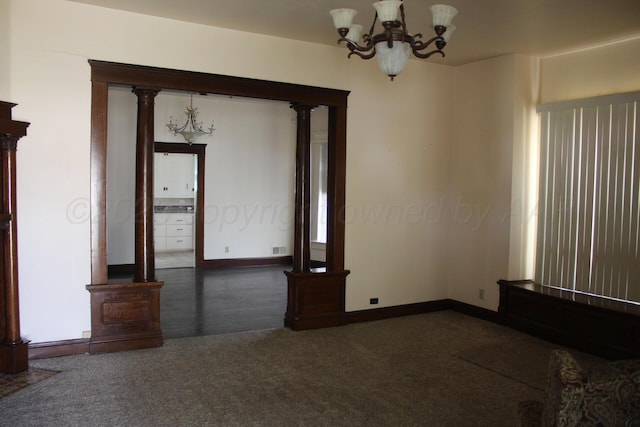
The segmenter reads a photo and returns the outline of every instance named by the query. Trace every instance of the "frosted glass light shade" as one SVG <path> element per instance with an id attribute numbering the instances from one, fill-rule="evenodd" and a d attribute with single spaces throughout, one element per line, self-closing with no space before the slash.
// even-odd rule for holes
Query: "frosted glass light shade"
<path id="1" fill-rule="evenodd" d="M 458 12 L 455 8 L 447 5 L 441 4 L 436 4 L 431 7 L 431 10 L 433 18 L 433 26 L 443 26 L 448 27 L 451 23 L 452 19 L 455 17 Z"/>
<path id="2" fill-rule="evenodd" d="M 334 9 L 329 12 L 333 19 L 334 25 L 337 29 L 346 28 L 350 28 L 354 18 L 357 13 L 357 11 L 353 9 L 343 8 L 338 9 Z"/>
<path id="3" fill-rule="evenodd" d="M 349 27 L 349 31 L 345 38 L 352 42 L 357 44 L 360 40 L 362 36 L 363 29 L 362 25 L 354 24 L 353 24 Z"/>
<path id="4" fill-rule="evenodd" d="M 411 50 L 408 43 L 395 41 L 393 44 L 392 48 L 389 48 L 386 41 L 376 43 L 375 48 L 377 61 L 382 71 L 387 75 L 393 77 L 398 75 L 406 66 Z"/>
<path id="5" fill-rule="evenodd" d="M 445 42 L 449 43 L 448 42 L 451 37 L 452 33 L 455 31 L 456 27 L 456 26 L 451 24 L 451 25 L 446 26 L 446 30 L 442 36 Z"/>
<path id="6" fill-rule="evenodd" d="M 398 20 L 398 14 L 399 8 L 403 1 L 395 0 L 384 0 L 373 3 L 373 7 L 376 9 L 380 22 L 394 21 Z"/>

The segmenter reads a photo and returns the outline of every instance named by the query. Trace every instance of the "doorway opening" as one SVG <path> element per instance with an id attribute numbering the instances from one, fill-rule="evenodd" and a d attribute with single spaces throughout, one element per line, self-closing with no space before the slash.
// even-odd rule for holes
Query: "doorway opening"
<path id="1" fill-rule="evenodd" d="M 154 156 L 154 231 L 155 265 L 156 269 L 195 267 L 195 241 L 196 237 L 194 217 L 198 207 L 196 203 L 197 187 L 197 155 L 193 153 L 181 153 L 159 152 L 155 151 Z"/>
<path id="2" fill-rule="evenodd" d="M 174 90 L 288 102 L 297 113 L 296 170 L 294 210 L 295 222 L 292 271 L 285 271 L 287 282 L 287 309 L 284 320 L 285 326 L 298 330 L 342 325 L 346 323 L 345 300 L 346 277 L 350 272 L 344 268 L 345 224 L 346 126 L 348 91 L 235 77 L 90 60 L 92 85 L 91 94 L 91 177 L 90 195 L 91 217 L 91 284 L 86 286 L 91 296 L 91 353 L 162 346 L 162 333 L 160 321 L 160 291 L 164 283 L 154 276 L 152 185 L 153 150 L 154 98 L 161 90 Z M 136 216 L 134 276 L 132 280 L 109 281 L 108 245 L 107 218 L 107 156 L 109 88 L 114 85 L 132 88 L 138 102 L 136 145 L 141 154 L 135 185 Z M 309 134 L 310 110 L 319 105 L 328 106 L 327 164 L 326 267 L 320 272 L 311 271 L 309 243 L 310 190 L 309 185 Z M 196 266 L 202 262 L 202 240 L 196 240 Z M 200 209 L 195 221 L 202 221 Z"/>

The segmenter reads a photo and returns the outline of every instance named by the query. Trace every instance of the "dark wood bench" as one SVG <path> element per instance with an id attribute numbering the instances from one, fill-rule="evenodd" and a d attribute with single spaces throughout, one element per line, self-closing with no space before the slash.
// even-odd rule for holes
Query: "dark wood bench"
<path id="1" fill-rule="evenodd" d="M 545 286 L 529 281 L 515 281 L 499 280 L 500 291 L 499 318 L 503 324 L 557 343 L 609 359 L 640 358 L 640 305 L 622 302 L 601 297 Z"/>

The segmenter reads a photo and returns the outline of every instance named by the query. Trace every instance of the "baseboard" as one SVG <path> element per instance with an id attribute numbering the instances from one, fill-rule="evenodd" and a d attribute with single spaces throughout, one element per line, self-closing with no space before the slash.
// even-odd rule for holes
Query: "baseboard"
<path id="1" fill-rule="evenodd" d="M 324 261 L 312 260 L 311 259 L 309 263 L 311 269 L 312 268 L 326 268 L 326 262 Z"/>
<path id="2" fill-rule="evenodd" d="M 352 323 L 372 321 L 405 316 L 445 310 L 450 310 L 491 322 L 500 323 L 500 319 L 497 312 L 491 310 L 450 299 L 439 300 L 388 307 L 356 311 L 346 313 L 347 323 Z"/>
<path id="3" fill-rule="evenodd" d="M 439 300 L 395 306 L 348 312 L 344 315 L 345 324 L 373 321 L 445 310 L 451 310 L 488 321 L 500 323 L 498 313 L 494 311 L 449 299 Z M 70 340 L 29 344 L 29 359 L 37 359 L 90 353 L 91 339 L 74 339 Z M 128 350 L 133 348 L 124 346 L 118 350 Z M 94 343 L 94 352 L 99 349 Z M 155 343 L 161 345 L 161 337 L 160 341 Z"/>
<path id="4" fill-rule="evenodd" d="M 134 275 L 135 271 L 135 264 L 121 264 L 117 265 L 107 265 L 108 271 L 108 277 L 117 276 L 125 276 Z"/>
<path id="5" fill-rule="evenodd" d="M 405 316 L 410 315 L 420 314 L 437 311 L 446 310 L 450 308 L 450 300 L 437 300 L 435 301 L 425 302 L 394 306 L 347 312 L 346 315 L 347 323 L 352 323 L 365 322 Z"/>
<path id="6" fill-rule="evenodd" d="M 458 301 L 454 300 L 449 300 L 449 309 L 467 315 L 496 323 L 500 323 L 501 321 L 500 317 L 497 311 L 490 310 L 482 307 L 476 306 Z"/>
<path id="7" fill-rule="evenodd" d="M 241 267 L 269 266 L 270 265 L 288 265 L 292 264 L 293 256 L 282 256 L 279 257 L 245 258 L 213 259 L 202 261 L 199 267 L 206 268 Z M 117 265 L 108 265 L 108 277 L 127 276 L 132 276 L 135 272 L 135 264 L 119 264 Z M 320 267 L 325 267 L 326 263 L 319 261 L 311 261 L 311 267 L 315 268 Z"/>
<path id="8" fill-rule="evenodd" d="M 275 265 L 287 265 L 291 264 L 293 260 L 292 256 L 283 256 L 279 257 L 249 258 L 239 258 L 219 259 L 203 260 L 201 267 L 206 268 L 242 267 L 253 267 Z"/>
<path id="9" fill-rule="evenodd" d="M 145 349 L 158 347 L 162 347 L 164 342 L 162 334 L 154 334 L 150 333 L 137 337 L 130 337 L 126 338 L 116 337 L 101 339 L 91 340 L 89 350 L 90 354 L 107 353 L 125 351 Z"/>
<path id="10" fill-rule="evenodd" d="M 90 339 L 74 339 L 68 340 L 30 344 L 29 343 L 28 350 L 29 359 L 38 359 L 73 355 L 89 353 L 90 349 Z"/>

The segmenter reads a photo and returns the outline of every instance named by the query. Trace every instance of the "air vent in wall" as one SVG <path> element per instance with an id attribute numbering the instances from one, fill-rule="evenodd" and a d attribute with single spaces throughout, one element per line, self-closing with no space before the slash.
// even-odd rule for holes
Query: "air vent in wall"
<path id="1" fill-rule="evenodd" d="M 287 254 L 286 253 L 286 247 L 282 246 L 284 247 L 273 247 L 272 250 L 273 255 Z"/>

